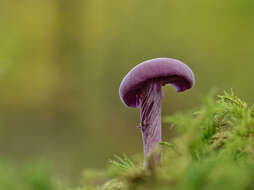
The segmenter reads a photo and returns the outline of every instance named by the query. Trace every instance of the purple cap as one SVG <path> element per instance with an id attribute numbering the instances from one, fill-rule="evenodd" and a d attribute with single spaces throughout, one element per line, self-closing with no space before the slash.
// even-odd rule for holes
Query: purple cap
<path id="1" fill-rule="evenodd" d="M 140 94 L 144 85 L 148 82 L 153 79 L 158 81 L 163 85 L 170 84 L 176 88 L 177 92 L 181 92 L 186 90 L 192 87 L 195 82 L 194 75 L 191 69 L 186 65 L 182 62 L 178 60 L 169 58 L 154 58 L 156 59 L 151 59 L 143 62 L 137 65 L 130 71 L 128 73 L 123 79 L 120 86 L 119 90 L 119 94 L 121 99 L 123 103 L 130 107 L 139 107 L 139 100 Z"/>

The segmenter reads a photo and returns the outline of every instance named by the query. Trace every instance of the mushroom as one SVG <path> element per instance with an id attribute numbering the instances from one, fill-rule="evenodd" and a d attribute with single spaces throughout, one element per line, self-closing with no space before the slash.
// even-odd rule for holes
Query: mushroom
<path id="1" fill-rule="evenodd" d="M 160 165 L 161 159 L 161 152 L 153 153 L 161 140 L 161 100 L 163 95 L 162 92 L 162 86 L 169 84 L 175 87 L 177 92 L 181 92 L 191 88 L 194 84 L 194 75 L 191 69 L 186 65 L 180 61 L 175 59 L 169 58 L 155 58 L 143 62 L 137 65 L 130 71 L 127 74 L 123 79 L 120 85 L 119 92 L 120 97 L 123 103 L 129 107 L 140 107 L 140 125 L 139 127 L 141 130 L 143 142 L 145 159 L 144 164 L 145 169 L 148 164 L 147 158 L 151 156 L 153 161 L 155 165 Z"/>

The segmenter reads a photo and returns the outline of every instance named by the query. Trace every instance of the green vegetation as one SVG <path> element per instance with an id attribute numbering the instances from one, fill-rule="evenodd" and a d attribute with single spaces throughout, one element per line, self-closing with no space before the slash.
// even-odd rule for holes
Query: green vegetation
<path id="1" fill-rule="evenodd" d="M 39 162 L 26 164 L 25 166 L 15 167 L 9 162 L 4 161 L 0 161 L 0 189 L 3 190 L 61 190 L 60 186 L 53 177 L 52 178 L 49 170 L 46 166 L 45 168 L 46 163 L 41 163 Z"/>
<path id="2" fill-rule="evenodd" d="M 122 156 L 116 156 L 110 163 L 107 169 L 103 170 L 84 170 L 80 188 L 64 188 L 53 182 L 53 180 L 45 169 L 39 165 L 31 166 L 21 169 L 18 173 L 8 167 L 0 166 L 0 189 L 17 190 L 97 190 L 129 190 L 133 189 L 142 190 L 148 189 L 155 190 L 164 190 L 169 189 L 180 190 L 187 190 L 206 189 L 210 190 L 219 189 L 243 190 L 251 189 L 254 185 L 254 107 L 250 107 L 230 91 L 223 94 L 215 98 L 211 95 L 203 99 L 203 104 L 197 109 L 192 110 L 186 113 L 178 113 L 172 116 L 168 116 L 164 118 L 164 123 L 170 124 L 174 133 L 170 142 L 162 142 L 160 143 L 163 150 L 162 163 L 161 167 L 154 167 L 152 163 L 148 161 L 150 166 L 148 170 L 143 169 L 142 155 L 136 155 L 130 159 L 125 154 Z"/>
<path id="3" fill-rule="evenodd" d="M 103 189 L 107 190 L 150 189 L 162 190 L 167 189 L 184 189 L 188 190 L 205 189 L 238 189 L 250 189 L 254 184 L 254 141 L 253 137 L 254 131 L 254 111 L 253 107 L 248 107 L 246 103 L 233 94 L 232 90 L 214 98 L 213 94 L 203 99 L 203 103 L 199 108 L 186 113 L 180 113 L 164 118 L 164 122 L 170 124 L 174 129 L 174 135 L 170 142 L 160 142 L 163 152 L 162 165 L 160 168 L 156 168 L 151 165 L 148 171 L 143 171 L 142 162 L 139 156 L 131 161 L 125 154 L 122 158 L 117 156 L 115 161 L 111 161 L 111 165 L 106 171 L 86 171 L 83 178 L 84 184 L 84 190 Z"/>

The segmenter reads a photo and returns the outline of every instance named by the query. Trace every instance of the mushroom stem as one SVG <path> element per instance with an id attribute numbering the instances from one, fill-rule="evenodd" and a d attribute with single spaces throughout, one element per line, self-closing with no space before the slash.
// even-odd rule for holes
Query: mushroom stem
<path id="1" fill-rule="evenodd" d="M 154 164 L 156 165 L 160 165 L 161 157 L 161 153 L 154 152 L 158 145 L 158 142 L 162 141 L 161 140 L 161 105 L 162 91 L 160 82 L 154 80 L 147 82 L 147 83 L 142 91 L 140 99 L 141 110 L 140 115 L 141 125 L 141 129 L 143 141 L 144 149 L 145 160 L 144 165 L 145 168 L 149 167 L 148 164 L 147 157 L 153 156 L 148 160 L 153 160 Z"/>

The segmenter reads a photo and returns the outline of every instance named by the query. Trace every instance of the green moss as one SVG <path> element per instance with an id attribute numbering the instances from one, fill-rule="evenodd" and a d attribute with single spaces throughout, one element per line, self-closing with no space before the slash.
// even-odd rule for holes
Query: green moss
<path id="1" fill-rule="evenodd" d="M 32 162 L 23 166 L 18 168 L 13 166 L 11 163 L 5 161 L 1 161 L 0 164 L 0 189 L 7 190 L 62 190 L 62 189 L 55 179 L 54 181 L 52 175 L 50 174 L 50 170 L 45 166 L 46 164 L 39 162 Z"/>
<path id="2" fill-rule="evenodd" d="M 0 165 L 0 189 L 17 190 L 106 190 L 194 190 L 201 189 L 212 190 L 216 189 L 245 190 L 253 189 L 254 183 L 254 106 L 249 106 L 230 91 L 218 96 L 210 95 L 204 98 L 200 107 L 185 113 L 177 113 L 172 116 L 167 116 L 163 118 L 163 122 L 169 124 L 174 131 L 173 137 L 167 141 L 160 142 L 162 153 L 162 164 L 158 167 L 154 166 L 149 157 L 147 159 L 149 167 L 145 171 L 143 168 L 143 161 L 142 154 L 136 155 L 130 158 L 125 155 L 121 156 L 115 156 L 110 162 L 108 166 L 105 170 L 99 170 L 87 169 L 83 171 L 82 183 L 79 188 L 67 188 L 61 187 L 53 180 L 48 170 L 42 164 L 31 164 L 18 170 L 3 162 Z"/>
<path id="3" fill-rule="evenodd" d="M 254 107 L 250 107 L 243 101 L 233 94 L 233 90 L 217 96 L 210 95 L 203 99 L 202 104 L 199 108 L 190 111 L 186 113 L 178 113 L 172 116 L 163 117 L 163 121 L 171 125 L 175 131 L 175 136 L 168 142 L 160 142 L 163 150 L 162 163 L 160 167 L 151 166 L 147 171 L 143 169 L 142 162 L 131 159 L 124 155 L 123 158 L 119 157 L 112 161 L 110 167 L 104 172 L 104 176 L 107 180 L 101 183 L 96 183 L 96 189 L 115 190 L 127 190 L 134 189 L 141 190 L 146 189 L 157 190 L 172 189 L 176 190 L 217 189 L 250 189 L 254 184 L 254 123 Z M 94 176 L 96 181 L 98 177 Z"/>

